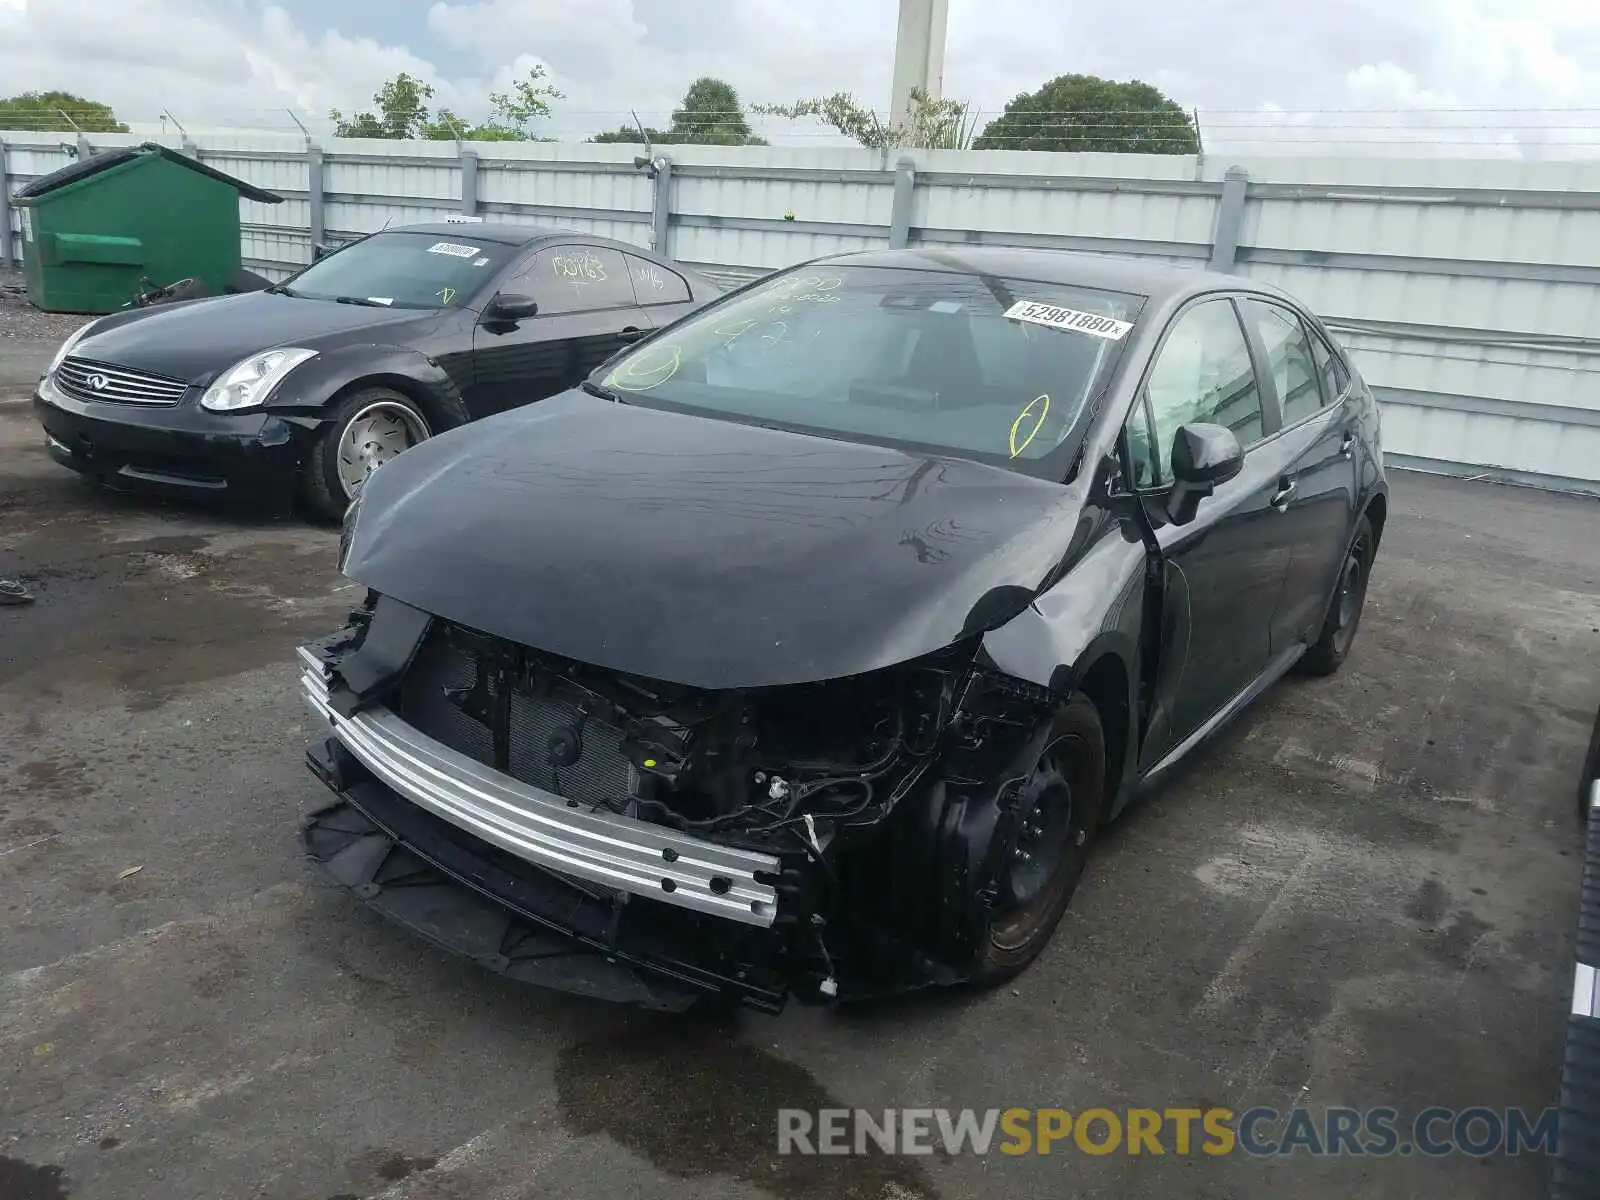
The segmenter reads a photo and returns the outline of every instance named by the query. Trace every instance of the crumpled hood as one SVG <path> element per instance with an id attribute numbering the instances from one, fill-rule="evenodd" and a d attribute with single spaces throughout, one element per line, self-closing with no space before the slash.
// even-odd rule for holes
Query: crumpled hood
<path id="1" fill-rule="evenodd" d="M 602 667 L 709 689 L 790 684 L 861 673 L 919 656 L 1004 621 L 1022 609 L 1067 548 L 1080 507 L 1077 490 L 994 467 L 624 405 L 572 392 L 451 431 L 386 463 L 367 483 L 345 563 L 347 576 L 386 595 L 471 628 Z"/>
<path id="2" fill-rule="evenodd" d="M 324 349 L 362 339 L 366 331 L 374 331 L 370 340 L 389 342 L 406 335 L 392 327 L 418 321 L 435 322 L 439 314 L 431 310 L 381 308 L 275 294 L 262 291 L 120 312 L 107 317 L 73 349 L 74 356 L 201 384 L 250 354 L 285 344 Z"/>

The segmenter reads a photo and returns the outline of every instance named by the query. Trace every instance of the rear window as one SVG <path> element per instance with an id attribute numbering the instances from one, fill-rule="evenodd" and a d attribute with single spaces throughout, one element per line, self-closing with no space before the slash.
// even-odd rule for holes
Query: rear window
<path id="1" fill-rule="evenodd" d="M 415 308 L 457 308 L 473 298 L 516 252 L 516 247 L 473 239 L 470 225 L 462 225 L 460 232 L 447 236 L 401 231 L 379 233 L 349 245 L 314 264 L 285 283 L 291 294 L 321 299 L 343 298 L 388 307 Z"/>
<path id="2" fill-rule="evenodd" d="M 1008 278 L 905 269 L 812 264 L 776 275 L 740 295 L 688 319 L 615 363 L 602 382 L 640 402 L 857 440 L 899 443 L 1014 465 L 1041 462 L 1064 445 L 1112 368 L 1143 301 L 1136 296 Z"/>

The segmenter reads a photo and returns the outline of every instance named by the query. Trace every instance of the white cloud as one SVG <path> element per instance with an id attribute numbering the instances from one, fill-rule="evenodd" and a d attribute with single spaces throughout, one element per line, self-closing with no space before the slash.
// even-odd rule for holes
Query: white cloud
<path id="1" fill-rule="evenodd" d="M 504 87 L 538 62 L 565 93 L 549 132 L 577 137 L 629 121 L 631 109 L 648 123 L 663 125 L 691 79 L 706 73 L 731 81 L 748 104 L 849 90 L 874 108 L 887 108 L 896 0 L 587 0 L 581 5 L 538 0 L 435 0 L 420 27 L 417 9 L 402 19 L 384 5 L 346 5 L 345 29 L 328 25 L 324 0 L 278 0 L 260 6 L 235 0 L 0 0 L 0 79 L 6 92 L 58 87 L 108 102 L 129 120 L 150 120 L 166 109 L 188 126 L 223 125 L 292 129 L 286 106 L 324 133 L 327 108 L 364 108 L 382 81 L 402 70 L 427 78 L 439 89 L 435 103 L 480 120 L 490 90 Z M 1133 36 L 1123 7 L 1042 0 L 952 0 L 945 91 L 993 116 L 1011 97 L 1066 71 L 1145 79 L 1201 113 L 1209 151 L 1260 153 L 1293 147 L 1362 152 L 1419 144 L 1418 153 L 1533 152 L 1598 139 L 1569 114 L 1534 111 L 1600 105 L 1600 5 L 1581 0 L 1324 0 L 1312 7 L 1277 0 L 1146 0 Z M 819 126 L 758 123 L 770 138 L 815 142 Z M 1431 110 L 1492 106 L 1501 110 L 1466 120 Z"/>

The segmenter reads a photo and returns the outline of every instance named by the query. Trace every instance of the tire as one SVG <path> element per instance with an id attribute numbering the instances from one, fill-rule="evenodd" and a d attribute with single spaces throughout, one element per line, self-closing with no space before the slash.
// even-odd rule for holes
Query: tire
<path id="1" fill-rule="evenodd" d="M 1015 977 L 1036 959 L 1052 937 L 1081 880 L 1104 809 L 1105 747 L 1103 728 L 1096 709 L 1086 697 L 1077 697 L 1053 717 L 1034 775 L 1025 782 L 1014 820 L 1003 821 L 994 836 L 1002 841 L 994 888 L 995 902 L 978 917 L 982 926 L 970 978 L 981 986 L 993 986 Z"/>
<path id="2" fill-rule="evenodd" d="M 366 477 L 383 462 L 432 435 L 427 417 L 412 400 L 391 388 L 369 387 L 350 393 L 340 401 L 311 448 L 303 472 L 303 490 L 307 504 L 316 515 L 332 520 L 340 519 Z M 384 433 L 385 424 L 393 428 Z"/>
<path id="3" fill-rule="evenodd" d="M 1319 637 L 1300 661 L 1300 670 L 1314 676 L 1330 676 L 1338 671 L 1348 656 L 1360 624 L 1377 544 L 1374 529 L 1364 514 L 1360 519 Z"/>

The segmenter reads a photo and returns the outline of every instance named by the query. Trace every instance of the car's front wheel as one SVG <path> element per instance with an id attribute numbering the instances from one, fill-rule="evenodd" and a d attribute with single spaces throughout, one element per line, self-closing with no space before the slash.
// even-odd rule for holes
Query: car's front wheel
<path id="1" fill-rule="evenodd" d="M 1104 808 L 1105 744 L 1102 725 L 1094 705 L 1081 695 L 1055 714 L 1039 755 L 1007 803 L 1014 819 L 999 826 L 1001 864 L 989 892 L 971 977 L 980 984 L 994 984 L 1015 976 L 1037 958 L 1051 938 L 1081 880 Z"/>
<path id="2" fill-rule="evenodd" d="M 353 392 L 341 401 L 312 448 L 306 465 L 305 492 L 308 505 L 321 516 L 338 519 L 377 467 L 432 435 L 429 422 L 418 406 L 405 395 L 388 388 L 372 387 Z"/>

